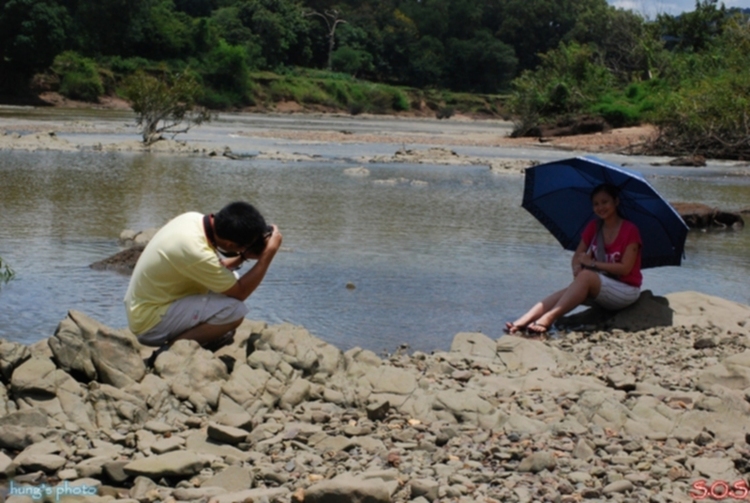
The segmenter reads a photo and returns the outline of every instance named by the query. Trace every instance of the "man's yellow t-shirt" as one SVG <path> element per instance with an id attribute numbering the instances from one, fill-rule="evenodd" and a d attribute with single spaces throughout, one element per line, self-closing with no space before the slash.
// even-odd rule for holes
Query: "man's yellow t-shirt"
<path id="1" fill-rule="evenodd" d="M 187 296 L 207 293 L 209 291 L 221 293 L 234 286 L 237 280 L 234 274 L 220 263 L 219 258 L 209 243 L 203 228 L 203 215 L 196 212 L 190 212 L 175 217 L 157 232 L 144 249 L 134 269 L 124 301 L 130 330 L 136 334 L 140 334 L 154 327 L 160 320 L 172 302 Z"/>

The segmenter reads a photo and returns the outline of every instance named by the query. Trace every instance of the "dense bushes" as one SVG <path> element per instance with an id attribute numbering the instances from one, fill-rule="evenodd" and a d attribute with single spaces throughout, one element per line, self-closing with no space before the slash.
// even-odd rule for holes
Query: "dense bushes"
<path id="1" fill-rule="evenodd" d="M 458 105 L 438 95 L 440 89 L 495 96 L 512 91 L 511 106 L 519 134 L 540 124 L 575 121 L 576 116 L 593 114 L 615 126 L 626 126 L 649 120 L 660 126 L 665 146 L 739 144 L 732 132 L 742 131 L 747 98 L 748 38 L 750 9 L 728 9 L 716 0 L 697 0 L 695 10 L 678 16 L 662 15 L 650 21 L 633 12 L 615 8 L 605 0 L 427 0 L 340 0 L 324 2 L 301 0 L 0 0 L 0 95 L 35 86 L 34 91 L 58 87 L 66 96 L 90 101 L 117 88 L 118 82 L 139 71 L 152 72 L 161 65 L 179 74 L 189 67 L 201 89 L 199 103 L 216 109 L 235 109 L 253 105 L 269 108 L 274 101 L 293 100 L 308 107 L 378 113 L 428 108 L 442 117 L 467 110 L 498 114 L 496 97 L 475 105 L 466 100 Z M 317 74 L 311 67 L 337 70 Z M 736 96 L 733 108 L 726 96 Z M 698 141 L 714 136 L 714 143 Z"/>
<path id="2" fill-rule="evenodd" d="M 637 125 L 645 120 L 653 120 L 651 113 L 655 111 L 658 105 L 669 93 L 664 81 L 658 78 L 647 81 L 630 84 L 624 91 L 616 90 L 602 95 L 589 109 L 592 114 L 599 115 L 613 127 L 624 127 Z"/>
<path id="3" fill-rule="evenodd" d="M 510 109 L 516 116 L 516 134 L 523 135 L 528 129 L 547 121 L 551 122 L 561 118 L 586 112 L 594 106 L 598 99 L 612 87 L 613 77 L 601 63 L 600 56 L 591 46 L 572 44 L 562 44 L 557 48 L 543 55 L 540 67 L 535 72 L 525 72 L 513 82 L 515 90 L 509 103 Z"/>
<path id="4" fill-rule="evenodd" d="M 98 97 L 104 93 L 104 87 L 95 62 L 91 59 L 85 58 L 71 51 L 60 54 L 56 57 L 52 66 L 53 71 L 60 77 L 60 93 L 67 97 L 72 99 L 93 102 L 98 101 Z"/>
<path id="5" fill-rule="evenodd" d="M 750 62 L 750 24 L 737 20 L 727 24 L 721 36 L 713 40 L 707 50 L 699 54 L 685 53 L 675 60 L 673 79 L 680 84 L 672 93 L 665 94 L 663 102 L 656 109 L 653 119 L 663 132 L 656 147 L 663 153 L 684 152 L 701 153 L 707 156 L 738 159 L 750 159 Z"/>
<path id="6" fill-rule="evenodd" d="M 651 146 L 652 152 L 668 155 L 701 154 L 714 157 L 750 159 L 750 24 L 747 17 L 737 13 L 731 15 L 708 0 L 699 3 L 698 9 L 681 21 L 670 18 L 662 24 L 656 23 L 638 31 L 642 36 L 629 55 L 627 62 L 595 44 L 564 43 L 541 56 L 541 64 L 533 71 L 527 71 L 513 81 L 514 89 L 509 105 L 516 118 L 515 135 L 522 135 L 545 123 L 556 123 L 580 116 L 597 115 L 614 127 L 631 126 L 647 121 L 659 126 L 660 138 Z M 684 37 L 676 41 L 664 36 L 666 28 Z"/>

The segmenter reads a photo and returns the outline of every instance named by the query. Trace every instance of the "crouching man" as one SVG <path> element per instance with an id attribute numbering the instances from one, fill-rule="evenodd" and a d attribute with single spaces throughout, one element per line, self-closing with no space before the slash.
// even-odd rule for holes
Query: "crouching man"
<path id="1" fill-rule="evenodd" d="M 194 340 L 207 349 L 215 350 L 231 341 L 236 328 L 241 324 L 248 310 L 244 302 L 260 285 L 282 241 L 282 237 L 276 225 L 267 225 L 259 211 L 248 202 L 232 202 L 215 214 L 205 215 L 195 212 L 188 212 L 174 218 L 158 231 L 146 246 L 136 264 L 124 300 L 129 327 L 142 345 L 166 348 L 180 339 Z M 240 276 L 234 272 L 246 260 L 255 260 L 251 268 Z"/>

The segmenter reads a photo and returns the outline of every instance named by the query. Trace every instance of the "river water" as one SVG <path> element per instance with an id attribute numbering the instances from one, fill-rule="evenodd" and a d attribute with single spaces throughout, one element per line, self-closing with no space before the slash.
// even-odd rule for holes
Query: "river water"
<path id="1" fill-rule="evenodd" d="M 77 152 L 0 150 L 0 256 L 14 268 L 18 277 L 0 288 L 0 338 L 31 343 L 51 336 L 69 309 L 78 310 L 116 329 L 127 326 L 121 302 L 129 278 L 113 272 L 91 270 L 88 265 L 120 250 L 116 242 L 121 230 L 155 228 L 183 211 L 213 212 L 232 199 L 252 201 L 283 233 L 284 243 L 261 287 L 248 299 L 251 319 L 299 324 L 342 350 L 356 346 L 389 352 L 406 343 L 413 350 L 447 349 L 456 332 L 478 330 L 494 338 L 501 336 L 503 323 L 516 317 L 540 297 L 568 283 L 570 255 L 521 206 L 523 175 L 491 173 L 486 166 L 453 166 L 367 163 L 370 176 L 348 176 L 343 170 L 363 165 L 358 156 L 393 153 L 402 145 L 310 142 L 251 138 L 236 134 L 271 129 L 423 132 L 430 134 L 460 134 L 489 128 L 507 135 L 508 124 L 360 118 L 224 115 L 210 124 L 190 132 L 184 139 L 233 148 L 233 152 L 250 154 L 271 150 L 320 156 L 314 161 L 288 162 L 163 154 L 109 153 L 85 149 Z M 750 305 L 750 232 L 690 232 L 683 266 L 645 270 L 644 287 L 659 295 L 691 289 Z M 703 169 L 653 167 L 654 158 L 602 155 L 606 159 L 639 171 L 669 200 L 699 202 L 733 211 L 750 204 L 750 179 L 747 168 L 716 162 Z M 63 138 L 89 147 L 103 141 L 138 138 L 129 115 L 121 112 L 0 109 L 0 128 L 25 131 L 42 122 L 74 121 L 91 125 L 90 131 L 58 134 Z M 460 154 L 550 161 L 580 154 L 541 148 L 498 148 L 450 146 Z"/>

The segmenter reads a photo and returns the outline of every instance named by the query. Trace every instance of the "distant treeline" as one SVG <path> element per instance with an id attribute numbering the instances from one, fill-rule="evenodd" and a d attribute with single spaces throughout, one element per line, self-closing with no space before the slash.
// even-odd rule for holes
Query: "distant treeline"
<path id="1" fill-rule="evenodd" d="M 678 16 L 660 15 L 654 20 L 609 5 L 604 0 L 41 0 L 0 0 L 0 95 L 11 96 L 51 88 L 75 98 L 95 101 L 99 95 L 116 93 L 123 78 L 136 72 L 193 72 L 204 90 L 202 104 L 216 109 L 237 108 L 254 104 L 262 96 L 283 100 L 300 93 L 300 81 L 283 80 L 285 76 L 316 75 L 318 99 L 348 104 L 356 112 L 370 100 L 365 91 L 329 81 L 366 82 L 430 91 L 441 90 L 490 95 L 506 94 L 520 133 L 531 126 L 583 114 L 606 118 L 614 126 L 649 120 L 665 127 L 717 116 L 715 124 L 696 126 L 692 134 L 712 135 L 742 125 L 724 114 L 730 103 L 747 117 L 750 98 L 750 39 L 749 10 L 729 9 L 714 0 L 697 0 L 695 10 Z M 408 108 L 413 104 L 394 94 L 386 109 Z M 720 142 L 737 142 L 720 136 Z"/>

